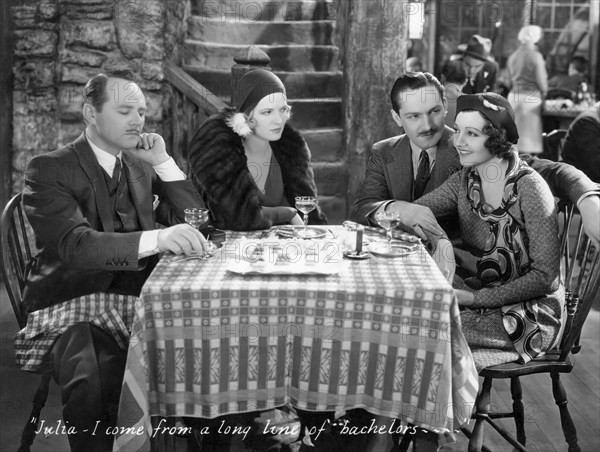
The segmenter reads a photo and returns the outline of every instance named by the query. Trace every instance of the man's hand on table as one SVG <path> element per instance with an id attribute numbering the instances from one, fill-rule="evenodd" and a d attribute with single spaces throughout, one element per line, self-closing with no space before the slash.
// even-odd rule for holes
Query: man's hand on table
<path id="1" fill-rule="evenodd" d="M 445 233 L 438 223 L 432 212 L 428 207 L 403 201 L 395 201 L 386 206 L 386 211 L 398 212 L 401 223 L 406 226 L 411 227 L 420 238 L 427 241 L 427 238 L 423 230 L 426 230 L 435 235 L 444 235 Z"/>
<path id="2" fill-rule="evenodd" d="M 204 236 L 195 228 L 188 224 L 178 224 L 165 229 L 160 230 L 157 241 L 159 252 L 169 251 L 175 254 L 197 254 L 204 255 L 207 251 L 207 242 Z"/>

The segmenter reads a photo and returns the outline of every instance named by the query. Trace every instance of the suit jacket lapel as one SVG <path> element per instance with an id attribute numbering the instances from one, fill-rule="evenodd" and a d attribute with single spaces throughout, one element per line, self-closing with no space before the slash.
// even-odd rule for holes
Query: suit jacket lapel
<path id="1" fill-rule="evenodd" d="M 412 201 L 413 193 L 413 174 L 412 155 L 409 138 L 405 135 L 397 141 L 392 151 L 393 158 L 392 162 L 388 164 L 388 175 L 392 189 L 392 195 L 396 200 Z"/>
<path id="2" fill-rule="evenodd" d="M 141 162 L 129 157 L 127 154 L 123 154 L 123 161 L 126 168 L 126 174 L 129 190 L 131 194 L 133 202 L 137 212 L 140 225 L 143 230 L 149 230 L 154 229 L 154 223 L 152 215 L 152 190 L 147 181 L 147 177 Z"/>
<path id="3" fill-rule="evenodd" d="M 102 172 L 104 171 L 98 162 L 84 134 L 82 134 L 75 140 L 74 145 L 76 152 L 83 170 L 88 177 L 93 187 L 98 215 L 102 224 L 103 230 L 107 232 L 114 232 L 114 227 L 110 201 L 107 187 Z"/>

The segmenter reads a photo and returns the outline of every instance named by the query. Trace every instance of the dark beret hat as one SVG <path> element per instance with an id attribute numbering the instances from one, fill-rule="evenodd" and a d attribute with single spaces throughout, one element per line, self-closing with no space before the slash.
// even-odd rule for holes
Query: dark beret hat
<path id="1" fill-rule="evenodd" d="M 514 111 L 507 99 L 496 93 L 478 93 L 480 94 L 464 95 L 457 97 L 456 115 L 462 111 L 471 110 L 478 111 L 498 129 L 506 131 L 507 140 L 515 145 L 519 138 L 519 136 L 516 125 Z"/>

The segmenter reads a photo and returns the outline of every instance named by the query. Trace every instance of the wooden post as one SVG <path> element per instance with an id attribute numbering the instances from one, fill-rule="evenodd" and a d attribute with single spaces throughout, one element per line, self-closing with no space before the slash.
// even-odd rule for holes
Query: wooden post
<path id="1" fill-rule="evenodd" d="M 408 39 L 408 14 L 410 10 L 407 0 L 357 0 L 339 2 L 340 7 L 339 22 L 341 42 L 341 52 L 344 70 L 344 84 L 342 97 L 344 117 L 344 141 L 350 177 L 347 195 L 348 207 L 352 206 L 363 180 L 371 146 L 376 142 L 385 138 L 399 134 L 400 130 L 391 117 L 391 103 L 388 96 L 394 81 L 404 72 Z"/>
<path id="2" fill-rule="evenodd" d="M 271 60 L 267 54 L 259 48 L 255 46 L 248 46 L 248 47 L 239 52 L 234 58 L 235 63 L 232 67 L 231 72 L 232 72 L 231 91 L 231 105 L 234 105 L 234 95 L 238 80 L 247 72 L 253 69 L 260 69 L 271 70 L 270 64 Z"/>

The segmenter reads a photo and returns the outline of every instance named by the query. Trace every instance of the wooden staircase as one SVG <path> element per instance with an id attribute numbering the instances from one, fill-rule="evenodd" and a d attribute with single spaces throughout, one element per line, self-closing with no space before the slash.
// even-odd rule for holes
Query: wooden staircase
<path id="1" fill-rule="evenodd" d="M 342 74 L 339 65 L 339 50 L 336 44 L 336 22 L 333 12 L 334 0 L 284 2 L 264 0 L 260 2 L 245 0 L 225 0 L 215 1 L 193 0 L 184 49 L 183 69 L 211 92 L 229 104 L 231 99 L 231 69 L 234 56 L 250 45 L 258 47 L 270 57 L 272 70 L 284 82 L 293 112 L 292 124 L 302 132 L 311 150 L 320 202 L 331 223 L 340 223 L 346 216 L 346 195 L 348 177 L 342 148 L 342 106 L 341 102 Z"/>

